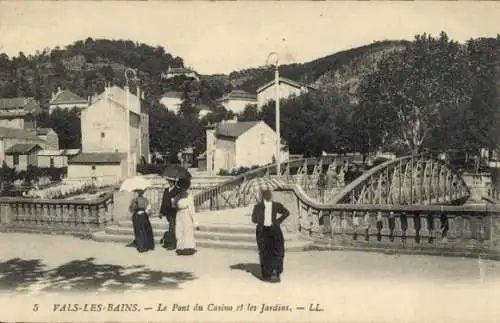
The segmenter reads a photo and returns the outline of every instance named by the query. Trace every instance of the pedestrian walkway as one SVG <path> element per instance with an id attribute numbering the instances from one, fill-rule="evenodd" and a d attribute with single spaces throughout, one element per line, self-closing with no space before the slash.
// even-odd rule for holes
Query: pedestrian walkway
<path id="1" fill-rule="evenodd" d="M 444 321 L 462 322 L 469 321 L 494 322 L 500 313 L 495 301 L 499 296 L 500 263 L 486 260 L 403 255 L 386 255 L 357 252 L 327 251 L 309 251 L 286 254 L 282 284 L 264 283 L 258 279 L 259 269 L 257 253 L 249 250 L 230 250 L 202 249 L 193 257 L 180 257 L 160 247 L 150 253 L 138 254 L 135 249 L 116 243 L 103 243 L 71 237 L 14 233 L 1 233 L 0 238 L 0 306 L 27 297 L 33 297 L 40 303 L 61 297 L 63 303 L 72 303 L 76 301 L 60 295 L 79 295 L 92 303 L 102 298 L 109 302 L 112 294 L 115 303 L 144 302 L 153 304 L 178 302 L 206 304 L 225 304 L 254 303 L 261 307 L 261 303 L 303 305 L 318 304 L 325 311 L 309 313 L 308 320 L 341 320 L 428 321 L 437 316 Z M 197 313 L 174 313 L 157 318 L 158 313 L 136 314 L 117 312 L 109 320 L 120 320 L 191 321 L 196 319 L 216 321 L 235 321 L 235 314 L 211 312 Z M 246 320 L 282 321 L 300 321 L 301 315 L 296 310 L 289 312 L 247 313 Z M 48 311 L 37 320 L 64 319 L 64 314 Z M 104 317 L 96 315 L 85 317 L 85 321 L 102 321 Z M 80 313 L 72 313 L 71 320 L 76 320 Z M 2 309 L 0 320 L 8 320 Z M 39 298 L 45 294 L 55 298 Z M 27 315 L 25 310 L 17 315 Z"/>

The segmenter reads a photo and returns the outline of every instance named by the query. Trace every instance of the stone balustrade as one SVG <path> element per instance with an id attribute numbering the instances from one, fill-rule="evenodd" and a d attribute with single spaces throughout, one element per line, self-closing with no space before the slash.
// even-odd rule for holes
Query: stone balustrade
<path id="1" fill-rule="evenodd" d="M 284 224 L 287 231 L 297 232 L 305 238 L 313 240 L 317 248 L 334 249 L 345 249 L 407 253 L 419 253 L 443 255 L 477 256 L 481 255 L 493 258 L 500 258 L 500 206 L 494 204 L 450 206 L 430 205 L 366 205 L 344 204 L 320 204 L 308 197 L 299 186 L 289 186 L 274 193 L 275 199 L 282 202 L 290 210 L 292 215 Z"/>
<path id="2" fill-rule="evenodd" d="M 101 198 L 93 200 L 50 200 L 34 199 L 12 198 L 0 198 L 0 230 L 5 231 L 32 232 L 64 234 L 87 235 L 102 228 L 113 221 L 113 197 L 114 193 L 111 193 Z"/>

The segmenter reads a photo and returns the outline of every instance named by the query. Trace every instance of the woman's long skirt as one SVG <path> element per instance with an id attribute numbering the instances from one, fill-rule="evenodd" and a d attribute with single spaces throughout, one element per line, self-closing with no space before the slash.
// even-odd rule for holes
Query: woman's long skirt
<path id="1" fill-rule="evenodd" d="M 178 252 L 189 254 L 193 254 L 196 247 L 194 233 L 194 223 L 193 218 L 189 211 L 180 210 L 177 214 L 176 218 L 175 229 L 175 234 L 177 241 L 176 247 Z"/>
<path id="2" fill-rule="evenodd" d="M 285 251 L 283 233 L 279 225 L 275 225 L 268 227 L 258 225 L 256 232 L 256 236 L 260 259 L 262 273 L 263 279 L 269 279 L 274 274 L 279 276 L 283 271 L 283 263 Z"/>
<path id="3" fill-rule="evenodd" d="M 149 250 L 154 250 L 154 238 L 152 228 L 150 221 L 148 217 L 145 213 L 135 213 L 132 218 L 135 238 L 135 246 L 139 252 L 145 252 Z"/>

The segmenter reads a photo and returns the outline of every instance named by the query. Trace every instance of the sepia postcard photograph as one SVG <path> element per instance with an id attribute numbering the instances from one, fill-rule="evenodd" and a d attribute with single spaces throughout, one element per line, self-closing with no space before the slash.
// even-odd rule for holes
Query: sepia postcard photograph
<path id="1" fill-rule="evenodd" d="M 500 320 L 500 2 L 464 1 L 0 1 L 0 322 L 496 322 Z"/>

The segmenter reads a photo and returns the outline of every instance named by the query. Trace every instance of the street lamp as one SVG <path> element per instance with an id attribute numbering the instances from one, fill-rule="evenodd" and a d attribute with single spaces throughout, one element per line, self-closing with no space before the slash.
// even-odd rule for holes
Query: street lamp
<path id="1" fill-rule="evenodd" d="M 125 88 L 126 92 L 126 116 L 127 138 L 127 158 L 128 168 L 127 166 L 128 173 L 128 177 L 132 176 L 133 171 L 132 166 L 133 164 L 131 158 L 131 145 L 130 114 L 130 100 L 129 83 L 129 79 L 128 74 L 130 73 L 132 74 L 131 81 L 138 81 L 137 74 L 135 70 L 131 68 L 127 68 L 124 73 L 126 84 Z"/>
<path id="2" fill-rule="evenodd" d="M 275 58 L 275 83 L 276 97 L 275 101 L 276 113 L 275 111 L 276 119 L 275 118 L 276 126 L 275 124 L 276 131 L 276 155 L 277 171 L 277 175 L 280 176 L 281 174 L 281 160 L 280 156 L 281 148 L 280 125 L 280 102 L 279 79 L 279 55 L 275 52 L 270 52 L 267 58 L 266 65 L 269 65 L 269 61 L 272 56 L 276 57 Z"/>

